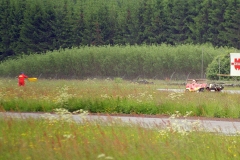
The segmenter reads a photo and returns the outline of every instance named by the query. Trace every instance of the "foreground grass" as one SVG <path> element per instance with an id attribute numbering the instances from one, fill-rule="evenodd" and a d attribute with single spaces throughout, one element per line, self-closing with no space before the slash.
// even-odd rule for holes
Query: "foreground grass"
<path id="1" fill-rule="evenodd" d="M 56 108 L 65 108 L 70 111 L 82 109 L 86 110 L 92 113 L 109 113 L 132 114 L 148 114 L 152 115 L 165 114 L 170 115 L 178 111 L 183 114 L 189 111 L 192 111 L 192 115 L 196 116 L 213 117 L 236 118 L 240 118 L 240 113 L 239 94 L 217 93 L 179 93 L 163 92 L 156 90 L 159 88 L 175 88 L 184 89 L 184 85 L 169 85 L 169 82 L 165 81 L 154 81 L 154 84 L 140 84 L 116 78 L 113 81 L 108 79 L 104 80 L 91 79 L 91 80 L 44 80 L 40 79 L 36 82 L 27 82 L 25 87 L 17 87 L 17 79 L 0 79 L 0 105 L 1 109 L 6 111 L 43 112 L 51 112 Z"/>
<path id="2" fill-rule="evenodd" d="M 32 159 L 36 160 L 47 159 L 57 159 L 62 160 L 69 159 L 74 160 L 80 159 L 84 160 L 99 159 L 139 160 L 154 159 L 196 159 L 200 160 L 213 159 L 223 160 L 230 159 L 238 159 L 240 155 L 239 146 L 240 148 L 240 138 L 238 135 L 234 136 L 229 136 L 204 132 L 200 131 L 197 127 L 193 131 L 189 132 L 175 130 L 173 126 L 169 125 L 168 129 L 164 129 L 159 126 L 153 129 L 147 128 L 143 128 L 137 124 L 126 124 L 117 120 L 104 123 L 100 120 L 94 121 L 90 121 L 86 119 L 82 123 L 77 123 L 73 121 L 61 118 L 56 119 L 44 117 L 43 119 L 15 119 L 4 116 L 0 118 L 0 159 L 9 159 L 13 160 L 22 159 Z"/>

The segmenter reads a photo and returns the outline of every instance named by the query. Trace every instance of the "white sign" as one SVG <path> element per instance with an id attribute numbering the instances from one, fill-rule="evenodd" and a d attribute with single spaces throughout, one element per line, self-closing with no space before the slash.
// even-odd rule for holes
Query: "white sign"
<path id="1" fill-rule="evenodd" d="M 230 76 L 240 76 L 240 53 L 230 53 Z"/>

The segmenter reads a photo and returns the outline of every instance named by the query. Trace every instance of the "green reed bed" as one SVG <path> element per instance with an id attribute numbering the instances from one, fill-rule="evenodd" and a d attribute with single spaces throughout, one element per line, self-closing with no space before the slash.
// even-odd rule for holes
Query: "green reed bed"
<path id="1" fill-rule="evenodd" d="M 147 114 L 154 115 L 165 114 L 170 115 L 178 111 L 183 114 L 188 111 L 192 111 L 192 115 L 195 116 L 235 118 L 239 118 L 240 115 L 239 94 L 219 93 L 208 92 L 198 93 L 179 93 L 158 91 L 157 88 L 173 88 L 173 86 L 168 85 L 168 82 L 164 81 L 155 80 L 153 84 L 140 84 L 116 78 L 112 80 L 108 79 L 104 80 L 93 79 L 85 80 L 50 80 L 40 79 L 36 82 L 26 82 L 26 87 L 17 87 L 17 79 L 0 79 L 0 106 L 2 110 L 8 111 L 47 112 L 51 112 L 56 108 L 65 108 L 70 111 L 82 109 L 86 110 L 92 113 L 103 113 L 136 114 Z M 184 89 L 185 85 L 175 85 L 175 88 Z"/>
<path id="2" fill-rule="evenodd" d="M 52 77 L 53 78 L 72 78 L 95 77 L 97 76 L 102 77 L 106 77 L 110 76 L 115 77 L 120 77 L 125 76 L 130 78 L 134 78 L 141 76 L 151 78 L 155 77 L 164 79 L 169 78 L 174 73 L 174 77 L 178 79 L 185 79 L 190 70 L 192 76 L 200 76 L 199 73 L 202 59 L 204 62 L 203 70 L 206 71 L 207 65 L 211 63 L 214 58 L 220 54 L 225 53 L 231 53 L 235 51 L 231 48 L 214 48 L 208 45 L 185 45 L 171 46 L 163 44 L 161 45 L 145 45 L 137 46 L 139 45 L 113 46 L 95 46 L 66 49 L 62 49 L 42 54 L 23 55 L 17 59 L 10 59 L 1 63 L 0 64 L 0 76 L 5 77 L 14 77 L 23 71 L 29 74 L 27 75 L 40 76 L 46 78 Z M 203 55 L 203 49 L 205 50 Z"/>
<path id="3" fill-rule="evenodd" d="M 238 159 L 240 155 L 239 146 L 240 148 L 240 140 L 239 135 L 231 136 L 216 134 L 205 132 L 195 123 L 194 130 L 188 132 L 181 130 L 176 126 L 170 125 L 166 128 L 157 127 L 153 128 L 144 128 L 137 124 L 125 124 L 119 120 L 109 120 L 106 122 L 100 119 L 95 121 L 91 121 L 86 119 L 80 123 L 77 123 L 68 116 L 61 114 L 60 118 L 54 118 L 46 114 L 44 118 L 34 119 L 16 119 L 4 116 L 0 117 L 0 159 L 9 159 L 13 160 L 24 159 L 32 159 L 36 160 L 45 159 L 56 159 L 63 160 L 68 159 L 75 160 L 80 159 L 84 160 L 99 159 L 131 160 L 160 159 L 197 159 L 201 160 L 210 159 L 217 159 L 221 160 L 230 159 Z"/>

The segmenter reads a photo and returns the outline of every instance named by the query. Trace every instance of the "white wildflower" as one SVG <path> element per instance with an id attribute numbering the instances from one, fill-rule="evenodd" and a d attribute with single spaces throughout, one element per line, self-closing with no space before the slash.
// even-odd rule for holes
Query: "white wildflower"
<path id="1" fill-rule="evenodd" d="M 105 154 L 100 154 L 100 156 L 99 154 L 97 158 L 101 158 L 105 157 Z"/>
<path id="2" fill-rule="evenodd" d="M 106 94 L 104 94 L 100 96 L 103 98 L 106 99 L 112 98 L 108 95 Z"/>
<path id="3" fill-rule="evenodd" d="M 66 86 L 64 86 L 61 88 L 60 88 L 59 92 L 59 96 L 55 98 L 57 99 L 54 101 L 62 107 L 66 107 L 68 104 L 69 99 L 73 97 L 73 95 L 68 93 L 68 88 L 69 90 L 68 86 L 64 85 Z"/>
<path id="4" fill-rule="evenodd" d="M 176 111 L 175 114 L 172 114 L 169 119 L 169 123 L 167 127 L 165 129 L 166 132 L 174 133 L 178 133 L 183 136 L 187 135 L 193 131 L 196 131 L 203 130 L 203 127 L 202 127 L 200 122 L 198 121 L 192 121 L 185 119 L 181 120 L 179 119 L 175 119 L 181 116 L 181 113 L 178 111 Z M 185 115 L 182 117 L 188 117 L 192 113 L 191 111 L 187 111 Z M 164 135 L 165 134 L 163 130 L 162 132 L 161 130 L 160 135 Z"/>
<path id="5" fill-rule="evenodd" d="M 75 137 L 71 134 L 64 134 L 63 137 L 67 139 L 73 138 Z"/>

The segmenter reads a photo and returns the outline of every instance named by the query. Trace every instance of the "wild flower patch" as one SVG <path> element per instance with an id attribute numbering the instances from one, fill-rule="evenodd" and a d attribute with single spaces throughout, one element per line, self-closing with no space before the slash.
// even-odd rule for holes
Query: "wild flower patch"
<path id="1" fill-rule="evenodd" d="M 171 100 L 178 100 L 184 98 L 184 94 L 183 93 L 173 92 L 169 94 L 168 93 L 168 98 Z"/>
<path id="2" fill-rule="evenodd" d="M 64 86 L 60 88 L 58 94 L 59 94 L 56 98 L 55 103 L 59 105 L 59 107 L 66 107 L 66 108 L 68 107 L 68 103 L 69 99 L 74 98 L 72 97 L 75 95 L 71 94 L 68 93 L 69 87 L 65 85 Z"/>
<path id="3" fill-rule="evenodd" d="M 87 114 L 88 116 L 88 111 L 85 111 L 81 109 L 73 112 L 69 112 L 67 109 L 63 108 L 55 108 L 57 109 L 53 109 L 53 110 L 55 114 L 46 113 L 41 117 L 48 121 L 48 123 L 52 123 L 65 122 L 73 122 L 71 123 L 76 122 L 73 119 L 72 115 L 75 114 L 76 116 L 76 114 L 80 116 L 82 118 L 84 118 Z"/>
<path id="4" fill-rule="evenodd" d="M 193 121 L 193 122 L 187 119 L 185 119 L 186 118 L 192 114 L 192 111 L 187 111 L 185 115 L 180 115 L 182 114 L 178 112 L 180 111 L 176 111 L 174 115 L 173 113 L 169 118 L 169 121 L 166 128 L 163 130 L 158 131 L 163 135 L 163 134 L 167 135 L 169 133 L 178 133 L 183 136 L 195 131 L 204 131 L 204 129 L 200 122 L 201 121 Z M 183 117 L 184 119 L 177 119 L 181 117 Z"/>

